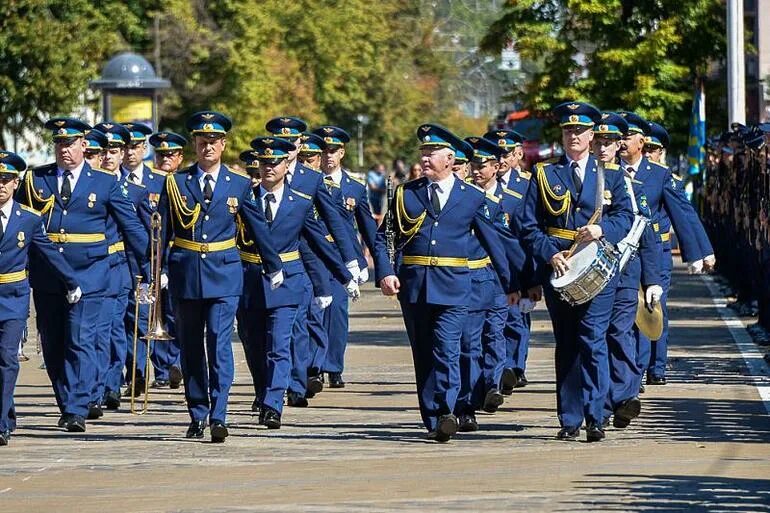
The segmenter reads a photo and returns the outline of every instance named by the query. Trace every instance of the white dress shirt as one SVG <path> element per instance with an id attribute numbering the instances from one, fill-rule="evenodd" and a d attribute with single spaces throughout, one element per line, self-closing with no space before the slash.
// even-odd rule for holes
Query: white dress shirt
<path id="1" fill-rule="evenodd" d="M 434 188 L 431 184 L 435 183 L 439 186 L 436 191 L 442 211 L 449 197 L 449 195 L 454 185 L 456 178 L 454 174 L 450 173 L 448 177 L 436 182 L 428 181 L 428 191 L 429 199 L 432 199 L 432 195 L 434 192 Z"/>
<path id="2" fill-rule="evenodd" d="M 2 216 L 0 216 L 0 220 L 2 224 L 3 233 L 5 233 L 11 215 L 13 210 L 13 206 L 14 202 L 12 198 L 11 198 L 0 208 L 0 212 L 2 212 Z"/>
<path id="3" fill-rule="evenodd" d="M 574 161 L 568 158 L 568 167 L 572 168 L 572 162 L 577 162 L 578 166 L 577 169 L 577 173 L 580 179 L 581 183 L 585 183 L 585 174 L 587 166 L 588 161 L 590 154 L 587 154 L 585 157 L 578 161 Z"/>
<path id="4" fill-rule="evenodd" d="M 75 168 L 71 170 L 71 176 L 69 177 L 71 189 L 71 191 L 74 191 L 76 184 L 83 169 L 85 162 L 84 160 L 83 162 Z M 64 176 L 64 170 L 61 168 L 57 168 L 57 180 L 59 192 L 60 192 L 63 184 Z"/>
<path id="5" fill-rule="evenodd" d="M 198 166 L 198 170 L 200 173 L 198 180 L 201 191 L 203 191 L 206 183 L 205 178 L 206 175 L 210 176 L 214 180 L 210 181 L 211 185 L 212 193 L 215 189 L 221 167 L 221 165 L 217 165 L 211 172 L 205 172 Z"/>
<path id="6" fill-rule="evenodd" d="M 270 203 L 270 207 L 272 214 L 274 220 L 275 220 L 277 212 L 280 206 L 285 188 L 284 184 L 272 191 L 268 191 L 260 186 L 260 191 L 259 191 L 263 213 L 265 209 L 267 201 L 266 198 L 267 194 L 274 194 L 274 200 Z"/>
<path id="7" fill-rule="evenodd" d="M 326 176 L 331 176 L 332 180 L 335 184 L 340 185 L 342 177 L 342 169 L 338 168 L 330 174 Z"/>
<path id="8" fill-rule="evenodd" d="M 294 173 L 295 173 L 297 165 L 297 160 L 295 159 L 287 165 L 286 182 L 286 183 L 290 185 L 292 181 Z"/>
<path id="9" fill-rule="evenodd" d="M 144 164 L 142 163 L 135 169 L 131 169 L 125 168 L 128 172 L 127 177 L 130 179 L 131 172 L 135 174 L 136 178 L 133 182 L 134 184 L 141 185 L 143 182 L 143 178 Z"/>
<path id="10" fill-rule="evenodd" d="M 641 158 L 634 164 L 630 164 L 627 162 L 623 160 L 621 160 L 621 166 L 624 171 L 628 172 L 629 167 L 633 169 L 633 171 L 629 173 L 631 174 L 631 178 L 634 178 L 635 174 L 637 173 L 642 159 Z"/>

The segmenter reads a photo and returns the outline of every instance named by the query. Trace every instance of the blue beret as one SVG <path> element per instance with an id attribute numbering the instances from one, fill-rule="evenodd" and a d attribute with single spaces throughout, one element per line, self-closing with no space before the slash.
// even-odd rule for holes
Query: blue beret
<path id="1" fill-rule="evenodd" d="M 602 112 L 600 121 L 593 128 L 595 134 L 606 137 L 612 137 L 619 138 L 626 135 L 629 127 L 627 121 L 619 114 L 612 112 Z"/>
<path id="2" fill-rule="evenodd" d="M 183 150 L 187 142 L 186 138 L 176 133 L 168 131 L 162 131 L 156 133 L 149 138 L 149 142 L 154 148 L 156 152 L 167 152 L 179 150 Z"/>
<path id="3" fill-rule="evenodd" d="M 303 154 L 314 154 L 321 153 L 325 144 L 323 139 L 317 135 L 313 133 L 305 133 L 300 136 L 301 142 L 299 152 Z"/>
<path id="4" fill-rule="evenodd" d="M 255 150 L 245 150 L 239 155 L 239 159 L 246 164 L 246 169 L 255 169 L 259 168 L 259 152 Z"/>
<path id="5" fill-rule="evenodd" d="M 668 147 L 670 140 L 669 134 L 663 126 L 654 122 L 649 122 L 650 132 L 645 138 L 645 144 L 653 146 L 663 147 L 664 148 Z"/>
<path id="6" fill-rule="evenodd" d="M 85 151 L 93 151 L 100 152 L 107 148 L 108 142 L 107 136 L 102 132 L 97 129 L 92 129 L 86 134 L 85 139 L 88 145 Z"/>
<path id="7" fill-rule="evenodd" d="M 591 127 L 596 123 L 600 121 L 601 113 L 597 108 L 590 104 L 582 102 L 565 102 L 558 105 L 553 109 L 553 113 L 557 118 L 561 127 L 574 126 L 580 126 Z"/>
<path id="8" fill-rule="evenodd" d="M 470 144 L 465 141 L 461 141 L 453 148 L 455 153 L 455 163 L 466 163 L 472 158 L 473 154 L 473 148 Z"/>
<path id="9" fill-rule="evenodd" d="M 132 139 L 131 133 L 126 126 L 118 123 L 110 122 L 103 122 L 94 126 L 95 129 L 103 133 L 107 139 L 107 145 L 104 147 L 121 147 L 130 144 Z"/>
<path id="10" fill-rule="evenodd" d="M 483 137 L 469 137 L 464 140 L 469 143 L 473 150 L 472 155 L 472 161 L 480 163 L 483 163 L 490 160 L 495 160 L 506 154 L 508 150 L 499 146 L 499 145 L 492 141 Z"/>
<path id="11" fill-rule="evenodd" d="M 187 121 L 186 127 L 193 136 L 203 135 L 208 136 L 226 135 L 232 127 L 232 122 L 226 115 L 212 111 L 202 111 L 192 115 Z"/>
<path id="12" fill-rule="evenodd" d="M 288 158 L 290 153 L 296 149 L 293 143 L 281 138 L 275 137 L 257 137 L 251 141 L 251 146 L 257 154 L 256 158 L 263 160 L 280 160 Z"/>
<path id="13" fill-rule="evenodd" d="M 130 134 L 130 143 L 137 143 L 145 141 L 150 134 L 152 134 L 152 129 L 144 124 L 136 123 L 124 123 L 123 125 L 129 130 Z"/>
<path id="14" fill-rule="evenodd" d="M 52 118 L 45 123 L 45 128 L 52 131 L 54 140 L 82 137 L 91 129 L 90 125 L 84 122 L 74 118 L 58 117 L 60 118 Z"/>
<path id="15" fill-rule="evenodd" d="M 266 130 L 275 136 L 290 139 L 295 139 L 301 136 L 303 132 L 307 130 L 307 124 L 301 119 L 294 117 L 276 117 L 268 121 L 265 126 Z"/>
<path id="16" fill-rule="evenodd" d="M 640 116 L 632 112 L 622 111 L 618 113 L 625 119 L 628 124 L 628 133 L 635 133 L 643 135 L 648 135 L 650 132 L 650 124 Z"/>
<path id="17" fill-rule="evenodd" d="M 512 130 L 491 130 L 484 134 L 483 137 L 491 141 L 496 141 L 497 145 L 508 151 L 523 144 L 524 138 L 521 134 Z"/>
<path id="18" fill-rule="evenodd" d="M 0 149 L 0 175 L 11 175 L 18 176 L 19 173 L 27 168 L 26 162 L 18 155 L 12 152 Z"/>
<path id="19" fill-rule="evenodd" d="M 442 126 L 435 124 L 424 124 L 417 128 L 416 137 L 420 142 L 420 148 L 429 147 L 444 147 L 452 149 L 462 146 L 462 140 L 447 129 Z"/>
<path id="20" fill-rule="evenodd" d="M 336 146 L 343 146 L 350 141 L 350 137 L 348 133 L 341 128 L 334 126 L 322 126 L 315 129 L 312 133 L 317 135 L 323 139 L 325 147 Z"/>

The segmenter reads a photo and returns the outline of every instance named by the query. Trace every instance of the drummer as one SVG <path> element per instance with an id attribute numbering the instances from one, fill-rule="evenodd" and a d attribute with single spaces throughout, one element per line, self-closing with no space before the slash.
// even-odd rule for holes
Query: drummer
<path id="1" fill-rule="evenodd" d="M 613 427 L 624 428 L 641 413 L 641 402 L 638 396 L 643 372 L 637 352 L 638 331 L 635 327 L 640 282 L 644 289 L 643 307 L 651 308 L 660 301 L 663 292 L 660 271 L 658 263 L 661 257 L 661 251 L 650 222 L 651 214 L 641 183 L 633 179 L 628 173 L 624 173 L 626 189 L 635 193 L 630 199 L 635 214 L 646 217 L 646 225 L 638 242 L 639 248 L 637 255 L 629 261 L 622 270 L 612 306 L 612 310 L 607 337 L 610 379 L 609 392 L 605 406 L 605 425 L 613 416 Z M 629 127 L 625 119 L 617 113 L 604 112 L 600 123 L 594 126 L 593 153 L 597 160 L 606 164 L 616 162 L 616 155 L 619 150 L 621 138 L 625 136 Z"/>
<path id="2" fill-rule="evenodd" d="M 594 134 L 592 128 L 601 118 L 601 113 L 592 105 L 579 102 L 565 102 L 553 109 L 562 129 L 562 139 L 565 155 L 555 164 L 537 164 L 522 210 L 521 233 L 525 249 L 537 259 L 542 276 L 563 277 L 570 269 L 570 248 L 577 243 L 580 250 L 587 244 L 602 240 L 616 245 L 631 229 L 633 213 L 629 196 L 626 192 L 623 176 L 616 164 L 605 164 L 602 173 L 605 185 L 599 190 L 597 160 L 589 153 Z M 599 442 L 605 437 L 603 426 L 604 405 L 609 389 L 608 355 L 605 338 L 618 279 L 616 274 L 598 295 L 585 303 L 573 306 L 561 299 L 547 278 L 544 282 L 544 294 L 552 322 L 556 343 L 555 355 L 558 415 L 561 428 L 557 435 L 557 439 L 574 441 L 579 437 L 581 426 L 585 420 L 588 442 Z M 595 210 L 601 214 L 596 220 Z"/>

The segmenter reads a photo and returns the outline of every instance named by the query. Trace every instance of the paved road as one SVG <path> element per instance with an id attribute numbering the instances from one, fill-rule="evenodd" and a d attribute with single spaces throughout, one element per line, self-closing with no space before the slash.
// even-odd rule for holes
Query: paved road
<path id="1" fill-rule="evenodd" d="M 56 429 L 57 414 L 45 374 L 36 357 L 23 365 L 17 396 L 20 426 L 9 447 L 0 450 L 0 512 L 76 511 L 80 513 L 112 511 L 457 511 L 573 510 L 770 511 L 770 417 L 755 385 L 770 386 L 766 367 L 750 354 L 748 367 L 726 325 L 704 279 L 686 276 L 679 267 L 671 300 L 673 349 L 669 386 L 649 388 L 643 399 L 643 416 L 627 431 L 609 430 L 606 442 L 597 444 L 559 442 L 553 439 L 556 432 L 552 339 L 545 310 L 535 313 L 534 346 L 530 355 L 530 387 L 516 391 L 497 415 L 480 415 L 481 432 L 463 435 L 445 446 L 427 442 L 419 422 L 409 350 L 396 302 L 381 298 L 372 288 L 353 309 L 346 389 L 320 393 L 308 409 L 286 409 L 283 429 L 271 432 L 257 426 L 249 410 L 252 397 L 241 349 L 236 342 L 237 376 L 231 399 L 231 436 L 223 446 L 183 439 L 188 420 L 180 392 L 153 394 L 150 414 L 139 418 L 124 412 L 107 414 L 101 421 L 90 423 L 86 434 L 74 436 Z"/>

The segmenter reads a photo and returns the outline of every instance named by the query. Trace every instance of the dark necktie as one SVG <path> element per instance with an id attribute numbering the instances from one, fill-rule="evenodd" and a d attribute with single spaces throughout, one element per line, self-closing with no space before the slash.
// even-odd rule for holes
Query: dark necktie
<path id="1" fill-rule="evenodd" d="M 131 172 L 129 175 L 129 181 L 133 183 L 134 184 L 139 184 L 139 180 L 137 174 L 136 176 L 135 172 Z"/>
<path id="2" fill-rule="evenodd" d="M 439 214 L 441 210 L 440 199 L 439 201 L 438 193 L 439 187 L 438 183 L 431 183 L 430 188 L 431 186 L 431 203 L 435 214 Z"/>
<path id="3" fill-rule="evenodd" d="M 628 166 L 626 170 L 628 175 L 631 179 L 633 179 L 635 175 L 635 171 L 633 167 L 632 166 Z"/>
<path id="4" fill-rule="evenodd" d="M 63 173 L 63 180 L 60 192 L 61 199 L 66 206 L 71 197 L 72 191 L 71 187 L 70 176 L 72 176 L 72 172 L 69 170 L 65 170 Z"/>
<path id="5" fill-rule="evenodd" d="M 269 223 L 273 223 L 273 213 L 271 203 L 275 201 L 275 197 L 273 193 L 267 193 L 264 198 L 265 206 L 265 210 L 264 212 L 266 221 Z"/>
<path id="6" fill-rule="evenodd" d="M 4 233 L 3 221 L 5 218 L 6 217 L 4 212 L 2 211 L 0 211 L 0 240 L 2 240 Z"/>
<path id="7" fill-rule="evenodd" d="M 579 165 L 575 160 L 571 164 L 573 182 L 575 186 L 578 193 L 579 194 L 582 192 L 583 182 L 580 177 L 578 170 L 579 170 Z"/>
<path id="8" fill-rule="evenodd" d="M 324 182 L 328 191 L 331 193 L 333 185 L 334 184 L 333 179 L 330 175 L 326 175 L 324 178 Z"/>
<path id="9" fill-rule="evenodd" d="M 213 197 L 213 189 L 212 185 L 213 179 L 208 173 L 204 177 L 204 182 L 203 195 L 205 203 L 210 203 Z"/>

